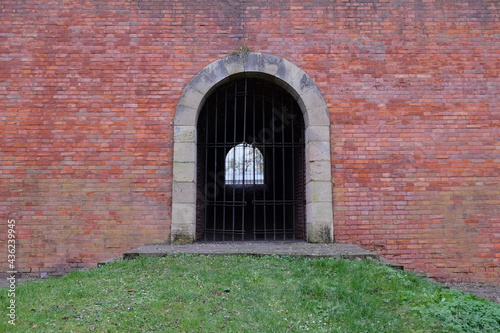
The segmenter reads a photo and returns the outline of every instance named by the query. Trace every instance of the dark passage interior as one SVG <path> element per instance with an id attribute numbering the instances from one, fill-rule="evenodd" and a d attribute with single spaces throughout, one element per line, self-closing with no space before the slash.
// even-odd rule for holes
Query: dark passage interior
<path id="1" fill-rule="evenodd" d="M 197 240 L 212 241 L 261 240 L 288 240 L 305 238 L 304 133 L 304 123 L 301 111 L 293 97 L 282 88 L 271 82 L 257 78 L 239 78 L 231 81 L 217 88 L 206 101 L 199 115 L 197 127 L 198 140 L 197 145 L 198 184 L 197 203 Z"/>

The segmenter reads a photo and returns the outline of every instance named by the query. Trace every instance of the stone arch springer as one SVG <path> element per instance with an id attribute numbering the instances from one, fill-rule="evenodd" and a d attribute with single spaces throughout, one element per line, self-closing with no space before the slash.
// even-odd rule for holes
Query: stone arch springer
<path id="1" fill-rule="evenodd" d="M 184 244 L 194 242 L 196 237 L 197 166 L 196 131 L 198 116 L 205 101 L 216 88 L 233 77 L 246 75 L 265 78 L 284 88 L 297 102 L 302 111 L 305 125 L 305 180 L 306 202 L 306 238 L 307 242 L 322 243 L 333 242 L 333 211 L 330 142 L 330 122 L 326 103 L 320 91 L 311 78 L 301 69 L 289 61 L 273 55 L 254 52 L 240 52 L 223 58 L 209 64 L 194 76 L 185 88 L 177 106 L 174 117 L 174 141 L 173 164 L 171 244 Z"/>

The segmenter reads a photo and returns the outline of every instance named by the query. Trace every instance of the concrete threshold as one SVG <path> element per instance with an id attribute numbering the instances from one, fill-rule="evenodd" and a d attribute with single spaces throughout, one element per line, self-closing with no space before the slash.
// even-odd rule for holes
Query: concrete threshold
<path id="1" fill-rule="evenodd" d="M 208 255 L 243 255 L 260 256 L 271 255 L 305 257 L 313 258 L 326 257 L 330 257 L 348 259 L 369 259 L 377 261 L 397 269 L 403 269 L 403 266 L 381 257 L 377 254 L 352 244 L 324 244 L 310 243 L 302 241 L 270 242 L 260 241 L 262 242 L 222 242 L 196 243 L 184 245 L 164 245 L 160 244 L 144 246 L 125 252 L 123 256 L 124 259 L 132 259 L 139 256 L 161 257 L 170 254 L 178 253 Z"/>

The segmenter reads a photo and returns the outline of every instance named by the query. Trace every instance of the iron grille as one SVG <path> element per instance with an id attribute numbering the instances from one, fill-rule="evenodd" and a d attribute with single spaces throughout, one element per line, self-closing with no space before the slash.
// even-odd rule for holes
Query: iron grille
<path id="1" fill-rule="evenodd" d="M 197 238 L 206 241 L 268 240 L 283 240 L 302 239 L 305 235 L 304 154 L 304 121 L 299 107 L 291 95 L 282 88 L 271 82 L 257 78 L 240 78 L 225 84 L 216 89 L 206 101 L 200 113 L 197 126 L 198 140 L 197 145 L 198 185 L 197 208 Z"/>

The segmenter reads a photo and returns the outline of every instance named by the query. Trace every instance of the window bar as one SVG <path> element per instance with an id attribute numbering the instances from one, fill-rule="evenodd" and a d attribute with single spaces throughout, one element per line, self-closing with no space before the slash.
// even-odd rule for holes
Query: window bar
<path id="1" fill-rule="evenodd" d="M 274 86 L 271 92 L 272 105 L 271 108 L 271 117 L 272 137 L 273 143 L 277 143 L 276 142 L 275 125 L 274 121 L 275 101 L 275 91 Z M 276 149 L 274 144 L 273 145 L 272 152 L 273 164 L 272 162 L 273 172 L 273 200 L 276 201 Z M 276 240 L 276 207 L 277 206 L 273 205 L 273 240 Z"/>
<path id="2" fill-rule="evenodd" d="M 292 188 L 292 200 L 295 202 L 296 189 L 295 188 L 296 179 L 295 162 L 295 148 L 293 148 L 292 150 L 291 148 L 292 162 L 292 172 L 291 174 L 293 178 L 293 181 L 291 186 Z M 290 103 L 290 116 L 289 121 L 293 122 L 292 123 L 290 127 L 291 127 L 291 142 L 294 146 L 295 142 L 295 138 L 293 118 L 294 112 L 295 112 L 293 103 Z M 292 237 L 294 241 L 296 238 L 296 217 L 298 206 L 294 203 L 292 214 L 292 226 L 293 235 Z"/>
<path id="3" fill-rule="evenodd" d="M 228 104 L 228 86 L 226 86 L 224 92 L 225 96 L 224 97 L 224 144 L 228 143 L 227 142 L 227 138 L 228 120 L 227 122 L 228 116 L 227 112 Z M 224 206 L 222 209 L 223 218 L 222 223 L 223 241 L 225 236 L 226 218 L 226 209 Z M 226 188 L 225 184 L 226 180 L 225 177 L 225 173 L 224 171 L 223 194 L 222 198 L 225 202 L 226 194 Z M 223 156 L 225 157 L 227 153 L 227 149 L 223 147 L 222 151 L 224 152 Z M 214 241 L 215 239 L 216 231 L 215 233 L 214 231 Z M 224 166 L 225 168 L 225 164 L 224 162 Z"/>
<path id="4" fill-rule="evenodd" d="M 284 125 L 284 117 L 285 119 L 284 110 L 285 110 L 284 105 L 283 94 L 281 94 L 281 115 L 280 113 L 281 121 L 281 129 L 282 149 L 281 147 L 282 155 L 282 191 L 283 189 L 282 195 L 284 200 L 286 200 L 285 183 L 286 178 L 285 175 L 286 170 L 285 165 L 285 150 L 284 146 L 285 140 L 284 132 L 285 134 Z M 283 205 L 283 213 L 282 217 L 283 229 L 286 230 L 286 209 L 285 205 Z M 286 231 L 283 234 L 283 240 L 286 240 Z"/>
<path id="5" fill-rule="evenodd" d="M 268 166 L 268 162 L 266 158 L 267 153 L 266 144 L 266 140 L 267 130 L 265 122 L 265 98 L 261 97 L 262 101 L 262 128 L 260 132 L 260 134 L 262 137 L 263 150 L 264 160 L 264 176 L 265 178 L 266 170 L 266 163 Z M 267 206 L 263 206 L 264 226 L 263 230 L 264 234 L 264 240 L 267 240 Z M 265 202 L 266 198 L 266 188 L 264 188 L 263 195 L 263 199 Z"/>
<path id="6" fill-rule="evenodd" d="M 217 158 L 218 152 L 218 148 L 213 148 L 214 152 L 214 171 L 215 175 L 213 187 L 214 191 L 212 200 L 215 202 L 217 199 L 218 194 L 217 191 L 218 171 L 217 164 L 218 166 Z M 215 118 L 214 141 L 215 144 L 218 140 L 217 138 L 218 134 L 218 117 L 219 107 L 218 103 L 219 99 L 219 93 L 220 92 L 216 91 L 215 98 Z M 218 206 L 214 204 L 213 209 L 213 218 L 214 230 L 217 226 L 217 214 Z M 216 236 L 215 229 L 212 236 L 215 241 Z M 208 124 L 207 126 L 207 133 L 208 131 Z"/>
<path id="7" fill-rule="evenodd" d="M 246 178 L 246 154 L 247 144 L 245 140 L 246 136 L 246 123 L 247 93 L 248 95 L 247 86 L 247 80 L 245 77 L 244 84 L 244 99 L 243 104 L 244 102 L 243 109 L 243 140 L 244 144 L 243 155 L 243 186 L 242 201 L 245 202 L 245 197 L 246 181 L 245 176 Z M 245 237 L 245 205 L 242 208 L 242 218 L 241 216 L 242 223 L 241 227 L 242 235 L 242 242 Z"/>
<path id="8" fill-rule="evenodd" d="M 253 126 L 252 131 L 253 139 L 252 137 L 253 157 L 253 164 L 254 162 L 253 169 L 253 178 L 255 184 L 256 169 L 255 162 L 255 142 L 256 118 L 255 120 L 256 114 L 256 104 L 255 106 L 256 100 L 256 87 L 255 80 L 253 80 L 252 99 L 252 112 Z M 255 242 L 256 238 L 256 207 L 254 203 L 253 208 L 253 239 Z M 253 200 L 255 200 L 256 192 L 256 188 L 254 183 L 253 190 Z"/>
<path id="9" fill-rule="evenodd" d="M 238 85 L 238 81 L 235 82 L 234 101 L 234 109 L 233 113 L 234 117 L 233 126 L 233 142 L 237 141 L 236 137 L 237 117 L 237 101 Z M 233 152 L 233 156 L 235 165 L 233 169 L 233 175 L 232 198 L 232 202 L 236 201 L 236 189 L 234 185 L 234 184 L 236 177 L 235 178 L 236 170 L 236 149 L 234 149 Z M 232 209 L 232 218 L 231 216 L 232 222 L 232 232 L 231 234 L 233 242 L 235 239 L 235 206 L 233 206 Z"/>
<path id="10" fill-rule="evenodd" d="M 205 146 L 204 155 L 205 153 L 204 178 L 204 188 L 205 186 L 203 202 L 204 206 L 203 223 L 205 230 L 208 226 L 208 199 L 208 188 L 207 184 L 208 180 L 208 158 L 207 149 Z M 205 108 L 205 141 L 209 140 L 208 139 L 208 123 L 209 114 L 208 109 L 209 111 L 208 102 Z M 208 233 L 204 232 L 205 233 L 204 237 L 206 241 L 207 234 Z"/>

